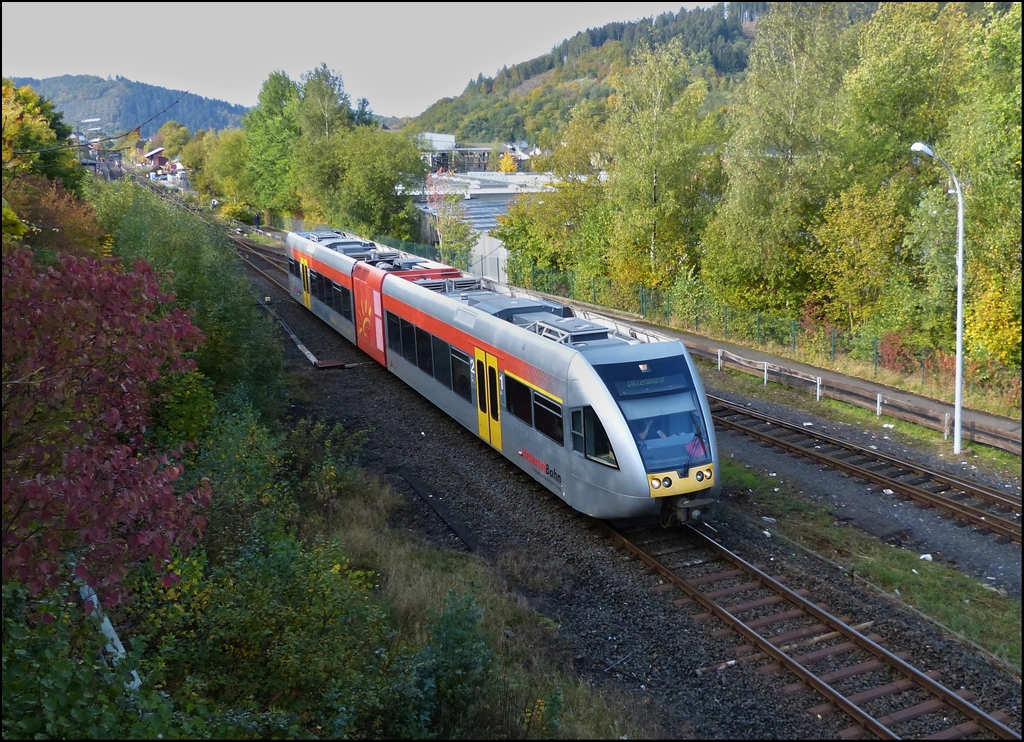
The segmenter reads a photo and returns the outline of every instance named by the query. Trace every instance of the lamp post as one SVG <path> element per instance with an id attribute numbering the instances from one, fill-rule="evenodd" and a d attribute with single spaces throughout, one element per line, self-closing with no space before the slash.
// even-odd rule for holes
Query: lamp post
<path id="1" fill-rule="evenodd" d="M 964 270 L 964 204 L 961 186 L 951 166 L 934 152 L 932 148 L 921 142 L 915 142 L 910 148 L 912 152 L 925 154 L 941 163 L 948 171 L 953 181 L 958 201 L 957 242 L 957 303 L 956 326 L 956 366 L 953 452 L 958 455 L 961 453 L 963 364 L 963 334 Z"/>

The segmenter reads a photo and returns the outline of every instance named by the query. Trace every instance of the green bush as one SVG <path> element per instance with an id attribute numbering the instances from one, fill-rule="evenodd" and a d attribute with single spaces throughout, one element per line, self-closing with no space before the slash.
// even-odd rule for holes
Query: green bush
<path id="1" fill-rule="evenodd" d="M 256 708 L 294 714 L 308 729 L 322 726 L 328 697 L 336 698 L 340 688 L 357 695 L 380 687 L 388 675 L 387 648 L 391 635 L 384 613 L 369 599 L 374 574 L 350 569 L 338 543 L 320 542 L 308 550 L 292 537 L 280 533 L 251 540 L 230 565 L 214 570 L 208 584 L 195 587 L 208 592 L 191 625 L 165 644 L 168 679 L 186 697 L 207 698 L 217 705 L 232 707 L 250 703 Z M 359 706 L 355 697 L 349 704 Z"/>
<path id="2" fill-rule="evenodd" d="M 482 691 L 492 663 L 492 653 L 488 646 L 488 639 L 480 630 L 481 612 L 471 597 L 450 591 L 442 611 L 433 613 L 428 625 L 429 643 L 420 654 L 422 670 L 436 693 L 436 715 L 433 723 L 442 738 L 452 738 L 470 731 L 475 712 L 479 712 L 479 703 L 483 697 Z"/>
<path id="3" fill-rule="evenodd" d="M 113 254 L 126 259 L 140 258 L 149 261 L 156 271 L 167 276 L 178 307 L 192 313 L 192 322 L 204 332 L 205 340 L 195 357 L 200 372 L 213 383 L 214 392 L 219 396 L 239 386 L 262 414 L 277 414 L 281 397 L 282 355 L 273 320 L 258 307 L 238 257 L 223 233 L 194 214 L 130 182 L 126 181 L 107 184 L 94 184 L 90 195 L 101 227 L 114 237 Z"/>
<path id="4" fill-rule="evenodd" d="M 235 202 L 221 204 L 220 211 L 221 216 L 228 219 L 233 219 L 248 224 L 253 224 L 255 212 L 248 206 L 242 203 Z"/>
<path id="5" fill-rule="evenodd" d="M 27 593 L 16 583 L 4 583 L 3 589 L 3 738 L 155 738 L 158 733 L 166 737 L 191 737 L 202 731 L 202 723 L 174 713 L 174 708 L 166 696 L 154 690 L 148 682 L 132 691 L 136 670 L 145 678 L 147 669 L 141 661 L 142 647 L 138 645 L 116 664 L 104 658 L 106 640 L 100 632 L 98 616 L 86 616 L 78 604 L 52 593 L 40 603 L 31 603 Z M 65 584 L 67 595 L 75 595 L 75 587 Z"/>

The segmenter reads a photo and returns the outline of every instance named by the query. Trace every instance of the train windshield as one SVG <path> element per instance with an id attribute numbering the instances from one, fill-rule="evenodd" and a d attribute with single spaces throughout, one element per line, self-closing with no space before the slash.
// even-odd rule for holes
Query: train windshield
<path id="1" fill-rule="evenodd" d="M 593 367 L 605 383 L 622 411 L 635 440 L 647 472 L 658 472 L 671 470 L 686 471 L 690 466 L 708 463 L 711 459 L 707 430 L 692 377 L 684 355 L 638 362 L 601 365 Z"/>

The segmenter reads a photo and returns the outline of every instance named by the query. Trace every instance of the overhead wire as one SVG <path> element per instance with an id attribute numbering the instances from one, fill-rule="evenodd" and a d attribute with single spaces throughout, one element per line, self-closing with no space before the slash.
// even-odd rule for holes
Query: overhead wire
<path id="1" fill-rule="evenodd" d="M 141 137 L 141 128 L 169 110 L 181 100 L 190 91 L 184 91 L 171 103 L 162 110 L 132 129 L 122 134 L 97 139 L 89 143 L 92 144 L 116 140 L 125 138 L 138 131 Z M 46 152 L 77 148 L 84 145 L 77 143 L 71 144 L 59 145 L 46 148 L 31 150 L 14 150 L 13 154 L 19 155 L 45 153 Z"/>

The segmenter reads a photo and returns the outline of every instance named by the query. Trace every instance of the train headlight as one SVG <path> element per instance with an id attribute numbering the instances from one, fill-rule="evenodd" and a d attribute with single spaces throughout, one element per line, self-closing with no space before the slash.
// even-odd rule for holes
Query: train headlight
<path id="1" fill-rule="evenodd" d="M 705 476 L 707 479 L 711 479 L 713 475 L 713 470 L 709 467 L 705 472 Z"/>
<path id="2" fill-rule="evenodd" d="M 666 488 L 670 487 L 672 483 L 672 481 L 670 477 L 665 477 L 662 481 L 662 485 Z"/>
<path id="3" fill-rule="evenodd" d="M 651 487 L 654 489 L 659 489 L 661 486 L 661 481 L 658 479 L 655 479 L 651 480 Z"/>
<path id="4" fill-rule="evenodd" d="M 695 475 L 697 482 L 701 482 L 705 479 L 705 475 L 703 471 L 697 471 Z"/>

